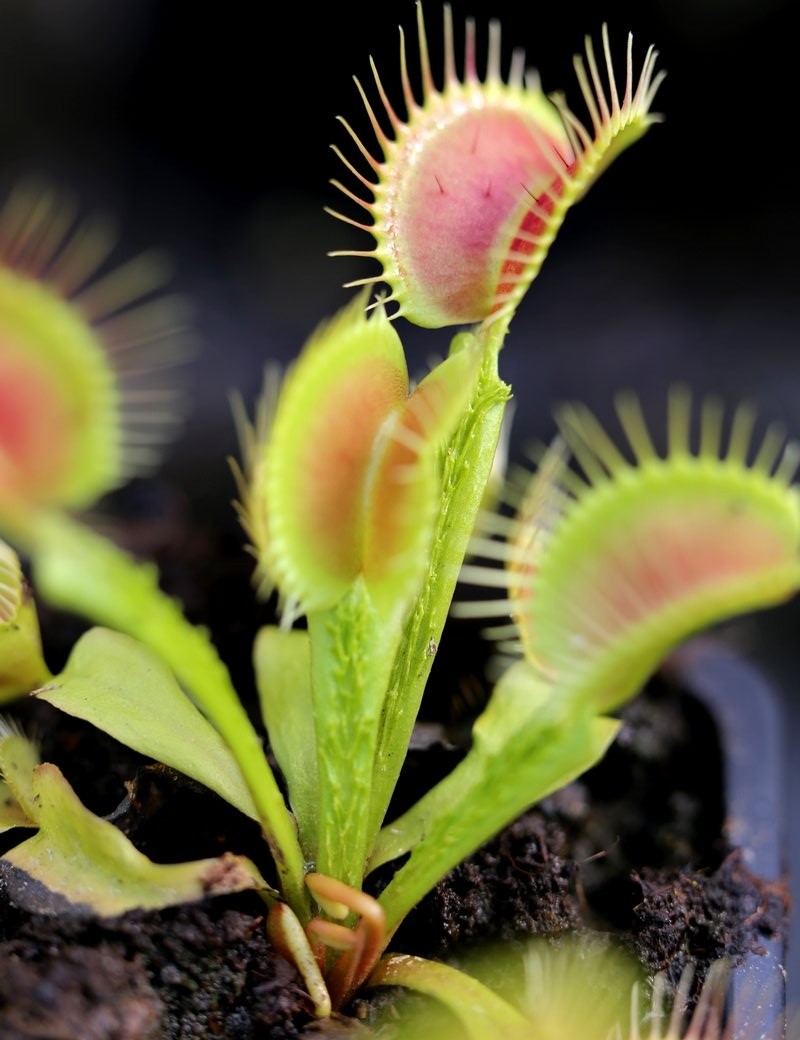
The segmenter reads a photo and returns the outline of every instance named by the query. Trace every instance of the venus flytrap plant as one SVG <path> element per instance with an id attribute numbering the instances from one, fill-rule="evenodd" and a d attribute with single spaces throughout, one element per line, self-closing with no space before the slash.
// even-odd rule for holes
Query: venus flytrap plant
<path id="1" fill-rule="evenodd" d="M 619 727 L 607 714 L 633 695 L 672 644 L 719 617 L 780 601 L 800 584 L 798 507 L 789 472 L 792 455 L 769 434 L 756 461 L 748 462 L 747 412 L 737 413 L 730 449 L 721 458 L 715 410 L 703 418 L 700 450 L 689 449 L 689 404 L 673 397 L 670 452 L 659 460 L 633 405 L 621 410 L 634 458 L 628 461 L 586 412 L 577 408 L 561 413 L 562 434 L 512 517 L 489 522 L 508 538 L 472 540 L 494 470 L 510 390 L 497 371 L 512 315 L 539 269 L 568 210 L 617 155 L 659 119 L 650 111 L 661 77 L 651 48 L 635 77 L 630 37 L 621 92 L 604 27 L 600 63 L 590 40 L 575 66 L 589 121 L 583 124 L 559 95 L 548 98 L 518 53 L 504 82 L 499 63 L 499 28 L 491 26 L 485 79 L 477 74 L 474 26 L 468 22 L 463 77 L 457 75 L 451 10 L 445 6 L 445 83 L 436 88 L 418 5 L 422 96 L 412 91 L 401 34 L 401 74 L 405 119 L 398 116 L 373 65 L 380 114 L 359 85 L 380 150 L 378 158 L 351 132 L 358 154 L 353 161 L 336 149 L 359 188 L 339 187 L 373 219 L 356 225 L 373 236 L 381 273 L 362 281 L 389 284 L 389 297 L 370 300 L 365 290 L 313 334 L 281 384 L 271 380 L 251 428 L 237 409 L 245 450 L 238 478 L 241 517 L 257 562 L 253 581 L 262 592 L 277 591 L 282 623 L 262 629 L 253 651 L 258 693 L 269 739 L 288 791 L 288 806 L 256 732 L 206 631 L 189 624 L 151 566 L 137 562 L 71 516 L 124 478 L 122 387 L 101 337 L 77 307 L 18 270 L 3 274 L 15 290 L 0 298 L 0 377 L 9 372 L 9 419 L 0 418 L 0 528 L 30 556 L 37 594 L 100 625 L 81 638 L 62 674 L 48 678 L 35 694 L 210 788 L 260 825 L 275 864 L 281 900 L 249 874 L 270 904 L 269 935 L 302 971 L 319 1016 L 344 1006 L 369 975 L 407 913 L 448 871 L 525 809 L 599 760 Z M 518 660 L 501 675 L 462 763 L 398 820 L 385 820 L 459 577 L 508 590 L 497 612 L 511 616 Z M 28 759 L 22 777 L 6 776 L 12 802 L 38 832 L 7 858 L 64 895 L 110 912 L 92 863 L 129 861 L 116 909 L 187 897 L 185 887 L 144 896 L 137 871 L 150 869 L 77 803 L 49 766 Z M 470 325 L 455 334 L 448 356 L 412 387 L 401 341 L 386 308 L 424 326 Z M 60 235 L 22 220 L 19 253 L 53 258 Z M 370 872 L 407 854 L 377 901 L 363 890 Z M 41 425 L 27 411 L 40 389 L 60 426 Z M 115 314 L 130 297 L 102 289 L 87 296 Z M 97 898 L 69 882 L 71 863 L 95 879 Z M 150 396 L 139 419 L 167 415 Z M 58 435 L 65 447 L 50 460 L 41 448 Z M 419 989 L 440 969 L 414 966 Z M 503 571 L 473 561 L 482 552 L 507 565 Z M 18 600 L 12 573 L 0 603 Z M 45 811 L 29 813 L 32 784 Z M 99 460 L 82 473 L 83 451 Z M 567 465 L 572 453 L 584 477 Z"/>
<path id="2" fill-rule="evenodd" d="M 392 1014 L 401 1037 L 435 1035 L 472 1040 L 484 1040 L 501 1035 L 512 1040 L 535 1037 L 539 1040 L 562 1040 L 566 1037 L 596 1040 L 634 1040 L 645 1016 L 637 1006 L 646 987 L 643 970 L 631 956 L 607 937 L 583 935 L 529 940 L 519 949 L 501 949 L 491 946 L 467 956 L 467 968 L 457 970 L 445 963 L 437 964 L 434 973 L 423 959 L 396 955 L 385 958 L 370 980 L 370 986 L 402 986 L 411 994 L 423 994 L 428 1000 L 415 1012 L 409 1000 L 396 1002 Z M 433 1018 L 442 1007 L 449 1013 L 444 1018 Z"/>
<path id="3" fill-rule="evenodd" d="M 383 273 L 362 280 L 368 284 L 387 282 L 399 314 L 426 326 L 480 322 L 472 331 L 483 360 L 465 415 L 451 437 L 444 456 L 438 514 L 435 519 L 427 579 L 420 590 L 390 676 L 373 771 L 371 831 L 380 827 L 394 789 L 476 516 L 492 471 L 509 390 L 497 374 L 498 355 L 515 308 L 538 271 L 567 211 L 612 159 L 659 118 L 649 111 L 662 74 L 654 72 L 655 51 L 649 50 L 638 82 L 634 80 L 630 39 L 624 93 L 620 100 L 604 28 L 605 86 L 602 82 L 591 41 L 586 42 L 591 84 L 580 57 L 575 66 L 593 126 L 594 138 L 561 100 L 544 96 L 535 73 L 524 74 L 524 56 L 517 52 L 507 85 L 501 78 L 499 64 L 499 26 L 492 24 L 485 81 L 477 76 L 474 26 L 468 22 L 463 83 L 456 74 L 452 18 L 445 5 L 445 84 L 440 92 L 433 82 L 421 5 L 417 5 L 423 104 L 415 101 L 407 71 L 405 41 L 401 30 L 401 70 L 407 119 L 404 123 L 392 107 L 373 63 L 376 87 L 393 135 L 386 134 L 359 84 L 384 160 L 378 161 L 351 130 L 351 136 L 375 179 L 367 178 L 341 151 L 335 149 L 352 176 L 373 195 L 373 203 L 333 182 L 371 215 L 373 224 L 354 223 L 375 238 L 375 250 L 363 253 L 380 261 Z M 463 334 L 453 341 L 453 351 L 462 347 Z"/>
<path id="4" fill-rule="evenodd" d="M 170 375 L 191 349 L 185 304 L 158 293 L 167 276 L 162 259 L 146 255 L 108 274 L 102 271 L 116 239 L 107 221 L 77 223 L 71 206 L 47 187 L 20 185 L 0 212 L 0 529 L 33 559 L 39 587 L 52 602 L 95 619 L 109 613 L 122 629 L 161 625 L 167 646 L 171 635 L 166 619 L 181 618 L 177 607 L 159 593 L 153 569 L 138 567 L 76 516 L 135 474 L 151 468 L 182 414 L 178 390 Z M 0 694 L 6 700 L 47 682 L 51 676 L 42 658 L 34 605 L 27 593 L 16 554 L 0 542 L 0 655 Z M 41 846 L 40 868 L 56 891 L 63 883 L 76 901 L 82 897 L 72 884 L 103 845 L 90 844 L 81 868 L 59 839 L 69 832 L 56 826 L 61 818 L 72 821 L 76 835 L 91 835 L 95 829 L 58 772 L 37 766 L 38 799 L 55 807 L 38 835 L 7 858 L 25 857 L 34 845 Z M 179 620 L 172 626 L 182 639 L 185 660 L 216 660 L 205 634 Z M 216 784 L 234 774 L 242 788 L 239 770 L 217 757 Z M 186 885 L 161 889 L 161 902 L 189 895 Z M 253 804 L 228 783 L 227 796 L 246 811 Z M 61 877 L 48 868 L 59 852 L 66 865 Z M 123 843 L 122 834 L 112 840 L 119 851 Z"/>
<path id="5" fill-rule="evenodd" d="M 563 681 L 552 668 L 545 676 L 525 664 L 510 671 L 497 686 L 486 714 L 475 724 L 473 747 L 459 768 L 400 819 L 380 830 L 368 863 L 368 871 L 405 853 L 411 854 L 380 897 L 389 936 L 417 902 L 443 874 L 535 800 L 566 782 L 600 757 L 614 735 L 618 723 L 599 715 L 632 695 L 646 675 L 655 668 L 669 645 L 688 633 L 675 619 L 682 602 L 670 618 L 656 617 L 653 645 L 633 646 L 620 668 L 629 668 L 628 686 L 616 692 L 613 704 L 597 695 L 593 684 L 605 682 L 594 660 L 586 664 L 586 681 Z M 454 433 L 444 457 L 440 512 L 428 572 L 436 576 L 436 583 L 426 582 L 418 595 L 416 608 L 406 623 L 405 644 L 401 647 L 384 707 L 373 783 L 377 786 L 385 774 L 391 776 L 390 792 L 397 777 L 381 757 L 400 761 L 409 735 L 396 720 L 414 720 L 419 701 L 410 671 L 427 676 L 428 648 L 436 645 L 441 628 L 436 624 L 438 603 L 449 601 L 448 569 L 464 555 L 466 545 L 452 521 L 469 517 L 465 532 L 469 533 L 489 471 L 483 467 L 494 451 L 505 392 L 497 381 L 495 365 L 514 303 L 509 301 L 492 265 L 470 273 L 487 292 L 481 310 L 482 323 L 472 332 L 485 361 L 472 401 L 468 420 Z M 441 178 L 425 172 L 439 169 L 438 164 L 453 158 L 448 149 L 453 141 L 463 141 L 459 121 L 465 111 L 481 125 L 481 143 L 491 139 L 493 89 L 497 86 L 496 59 L 490 58 L 488 101 L 475 103 L 475 112 L 465 103 L 466 87 L 463 92 L 452 69 L 452 29 L 446 21 L 447 85 L 441 95 L 432 87 L 422 24 L 420 20 L 425 105 L 417 106 L 404 76 L 408 123 L 401 123 L 387 101 L 382 84 L 376 73 L 376 84 L 396 139 L 387 138 L 369 107 L 370 116 L 384 154 L 384 163 L 378 162 L 357 142 L 378 178 L 376 184 L 363 177 L 347 159 L 344 163 L 374 195 L 374 204 L 355 197 L 372 215 L 374 224 L 362 226 L 376 237 L 376 249 L 368 254 L 381 261 L 384 273 L 366 281 L 388 281 L 401 315 L 417 305 L 419 283 L 435 290 L 434 279 L 421 276 L 427 254 L 421 250 L 419 268 L 413 264 L 415 234 L 441 253 L 431 264 L 444 263 L 444 240 L 438 237 L 436 222 L 442 213 L 449 214 L 450 199 L 439 199 L 436 207 L 428 201 L 421 217 L 399 203 L 407 189 L 405 177 L 435 180 L 440 194 L 445 195 Z M 652 62 L 649 55 L 638 91 L 633 91 L 630 58 L 625 102 L 621 104 L 612 85 L 610 102 L 603 97 L 592 109 L 598 141 L 603 141 L 604 119 L 613 111 L 617 128 L 630 120 L 640 134 L 645 127 L 654 85 Z M 787 534 L 773 574 L 782 591 L 774 592 L 776 599 L 797 585 L 796 534 L 791 528 L 795 497 L 777 484 L 775 521 L 786 522 Z M 728 603 L 730 588 L 714 587 L 715 574 L 708 576 L 708 602 L 689 615 L 689 630 L 722 614 L 724 609 L 747 609 L 744 599 Z M 292 790 L 293 763 L 299 762 L 297 788 L 303 779 L 324 785 L 319 773 L 295 744 L 293 754 L 287 753 L 284 768 Z M 754 559 L 752 571 L 740 575 L 740 587 L 748 589 L 750 606 L 769 598 L 766 577 L 761 590 L 753 591 L 753 578 L 764 560 Z M 519 536 L 541 543 L 542 515 L 537 512 L 518 521 Z M 422 292 L 422 311 L 410 313 L 424 324 L 442 324 L 443 313 Z M 331 719 L 316 712 L 314 733 L 309 726 L 302 727 L 304 746 L 315 739 L 318 747 L 329 738 L 320 734 Z M 546 513 L 552 513 L 561 490 L 540 481 L 537 496 L 543 496 Z M 266 714 L 280 726 L 278 709 L 270 709 L 272 680 L 262 682 Z M 586 132 L 582 133 L 584 169 L 597 159 L 597 169 L 604 164 L 592 151 Z M 471 220 L 468 191 L 454 207 L 455 219 Z M 543 255 L 533 247 L 543 243 L 527 241 L 531 263 L 525 274 L 532 276 Z M 471 40 L 466 57 L 467 76 L 477 98 Z M 315 650 L 314 631 L 311 624 L 311 647 L 303 640 L 303 654 L 311 653 L 311 687 L 316 680 L 313 663 Z M 595 88 L 602 94 L 593 53 L 589 47 L 588 59 Z M 456 96 L 450 125 L 446 117 L 448 90 Z M 431 132 L 432 123 L 448 126 L 441 140 Z M 613 493 L 621 496 L 620 515 L 631 506 L 618 486 Z M 387 803 L 373 796 L 379 823 Z M 627 631 L 618 639 L 621 654 L 633 636 Z M 538 131 L 535 136 L 539 152 L 551 150 Z M 583 568 L 582 559 L 572 548 L 570 552 L 578 573 Z M 586 549 L 588 558 L 603 557 L 591 543 Z M 402 221 L 409 214 L 409 237 L 404 239 Z M 276 696 L 276 703 L 286 704 L 286 691 L 283 687 Z M 504 126 L 507 113 L 504 94 L 500 119 Z M 711 522 L 720 508 L 718 502 L 710 507 Z M 503 604 L 504 613 L 515 612 L 510 600 Z M 578 663 L 585 662 L 581 646 L 576 646 Z M 609 79 L 614 81 L 604 37 Z M 447 284 L 453 285 L 456 275 L 448 268 Z M 282 501 L 279 493 L 265 499 L 273 503 Z M 435 115 L 426 121 L 428 103 Z M 564 197 L 573 202 L 579 192 Z M 492 415 L 482 430 L 480 421 Z M 479 399 L 486 392 L 491 404 Z M 671 485 L 672 475 L 666 474 L 665 483 Z M 648 604 L 655 614 L 659 603 Z M 525 213 L 532 213 L 529 199 Z M 262 667 L 269 667 L 265 653 Z M 676 438 L 683 436 L 678 424 Z M 565 120 L 574 127 L 574 117 Z M 452 148 L 461 157 L 458 144 Z"/>

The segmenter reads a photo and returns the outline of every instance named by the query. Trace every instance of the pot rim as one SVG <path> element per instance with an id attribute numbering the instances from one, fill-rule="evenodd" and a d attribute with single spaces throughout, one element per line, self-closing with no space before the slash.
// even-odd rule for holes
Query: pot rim
<path id="1" fill-rule="evenodd" d="M 768 883 L 784 884 L 787 877 L 786 829 L 787 815 L 783 735 L 785 724 L 781 698 L 771 682 L 744 654 L 714 635 L 699 636 L 673 651 L 662 670 L 706 707 L 718 728 L 723 761 L 726 813 L 723 833 L 729 844 L 741 851 L 746 868 Z M 763 940 L 763 953 L 752 952 L 733 970 L 729 1006 L 730 1040 L 762 1040 L 783 1036 L 786 1024 L 786 937 Z"/>

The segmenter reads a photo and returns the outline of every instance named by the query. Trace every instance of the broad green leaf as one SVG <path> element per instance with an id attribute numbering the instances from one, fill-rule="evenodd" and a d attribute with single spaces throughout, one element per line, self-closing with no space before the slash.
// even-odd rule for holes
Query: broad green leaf
<path id="1" fill-rule="evenodd" d="M 248 816 L 258 820 L 257 809 L 236 761 L 219 734 L 188 698 L 170 671 L 153 652 L 127 635 L 102 628 L 95 628 L 83 635 L 74 648 L 64 671 L 35 694 L 66 713 L 86 720 L 140 753 L 172 767 L 205 785 Z"/>
<path id="2" fill-rule="evenodd" d="M 91 910 L 100 915 L 113 916 L 135 909 L 157 909 L 213 895 L 252 889 L 271 891 L 253 864 L 244 857 L 227 854 L 220 857 L 177 864 L 156 864 L 143 855 L 113 824 L 94 815 L 85 808 L 56 766 L 46 762 L 34 770 L 33 786 L 38 803 L 38 833 L 6 853 L 3 859 L 68 901 L 77 912 Z M 7 879 L 15 904 L 32 910 L 48 912 L 35 888 L 15 881 L 13 875 Z"/>
<path id="3" fill-rule="evenodd" d="M 274 626 L 264 626 L 257 635 L 254 647 L 254 666 L 262 715 L 267 731 L 270 745 L 287 783 L 290 803 L 296 817 L 301 844 L 307 860 L 316 861 L 315 846 L 319 799 L 317 752 L 311 684 L 311 650 L 308 632 L 304 630 L 284 630 Z"/>

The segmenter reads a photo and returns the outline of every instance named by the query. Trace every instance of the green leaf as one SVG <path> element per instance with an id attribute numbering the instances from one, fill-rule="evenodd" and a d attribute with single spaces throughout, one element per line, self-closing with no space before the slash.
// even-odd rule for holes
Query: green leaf
<path id="1" fill-rule="evenodd" d="M 254 647 L 254 665 L 262 715 L 272 750 L 287 782 L 290 803 L 296 817 L 301 845 L 307 860 L 316 860 L 316 837 L 319 797 L 316 738 L 311 690 L 311 650 L 308 632 L 304 630 L 284 630 L 274 626 L 265 626 L 258 632 Z"/>
<path id="2" fill-rule="evenodd" d="M 95 628 L 83 635 L 74 648 L 64 671 L 34 694 L 66 713 L 85 720 L 142 754 L 170 766 L 205 785 L 252 819 L 258 819 L 257 809 L 235 759 L 218 733 L 185 694 L 170 671 L 152 651 L 128 636 L 102 628 Z"/>
<path id="3" fill-rule="evenodd" d="M 369 870 L 411 849 L 411 856 L 379 897 L 387 913 L 387 927 L 390 934 L 414 905 L 451 869 L 533 804 L 577 777 L 601 758 L 618 731 L 620 723 L 612 719 L 590 717 L 582 702 L 550 684 L 522 661 L 507 671 L 495 688 L 488 706 L 473 728 L 473 746 L 460 764 L 403 816 L 384 827 L 370 861 Z"/>
<path id="4" fill-rule="evenodd" d="M 227 854 L 220 857 L 176 864 L 156 864 L 143 855 L 114 825 L 87 811 L 55 764 L 45 763 L 34 769 L 33 787 L 38 804 L 39 832 L 4 855 L 6 862 L 42 884 L 51 892 L 66 899 L 75 912 L 90 910 L 101 915 L 112 916 L 136 909 L 157 909 L 213 895 L 252 889 L 267 891 L 269 887 L 251 862 L 244 857 Z M 57 906 L 42 899 L 41 893 L 23 879 L 6 870 L 6 878 L 13 901 L 19 906 L 38 912 L 56 912 Z"/>

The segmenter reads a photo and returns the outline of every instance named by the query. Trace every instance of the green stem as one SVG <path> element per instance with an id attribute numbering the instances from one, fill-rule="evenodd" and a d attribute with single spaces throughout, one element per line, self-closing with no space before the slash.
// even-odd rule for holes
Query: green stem
<path id="1" fill-rule="evenodd" d="M 235 757 L 256 804 L 263 830 L 276 864 L 284 895 L 302 921 L 309 918 L 309 904 L 304 882 L 304 864 L 294 823 L 263 751 L 262 743 L 237 695 L 227 670 L 205 630 L 188 623 L 178 603 L 159 589 L 157 569 L 151 564 L 140 564 L 104 537 L 60 514 L 49 514 L 36 521 L 26 538 L 33 562 L 37 590 L 53 605 L 132 636 L 158 653 L 226 741 Z"/>

